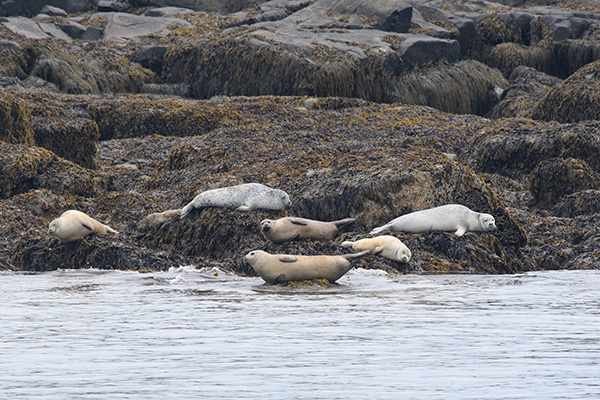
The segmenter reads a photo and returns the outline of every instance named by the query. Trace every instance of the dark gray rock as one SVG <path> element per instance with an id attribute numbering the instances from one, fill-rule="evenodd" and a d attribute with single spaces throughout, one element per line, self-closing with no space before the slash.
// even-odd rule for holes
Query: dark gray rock
<path id="1" fill-rule="evenodd" d="M 67 17 L 67 12 L 64 10 L 60 8 L 47 5 L 42 8 L 41 13 L 44 14 L 51 16 L 66 17 Z"/>
<path id="2" fill-rule="evenodd" d="M 58 24 L 59 28 L 64 32 L 68 34 L 70 37 L 75 38 L 80 38 L 82 34 L 86 31 L 86 27 L 82 25 L 75 22 L 71 22 L 67 24 Z"/>
<path id="3" fill-rule="evenodd" d="M 494 118 L 519 117 L 530 117 L 532 111 L 540 100 L 553 88 L 557 86 L 561 81 L 560 79 L 546 74 L 529 67 L 521 66 L 514 70 L 509 79 L 510 84 L 507 89 L 503 92 L 501 100 L 490 113 L 490 117 Z"/>
<path id="4" fill-rule="evenodd" d="M 87 26 L 84 31 L 79 38 L 80 40 L 89 41 L 95 41 L 100 39 L 103 35 L 104 30 L 100 28 L 92 26 Z"/>

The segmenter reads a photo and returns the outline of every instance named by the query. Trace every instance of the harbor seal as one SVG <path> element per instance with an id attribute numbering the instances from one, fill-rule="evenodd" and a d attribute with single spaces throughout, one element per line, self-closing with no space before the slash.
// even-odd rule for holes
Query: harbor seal
<path id="1" fill-rule="evenodd" d="M 182 209 L 181 218 L 187 216 L 192 209 L 196 208 L 198 209 L 208 207 L 234 208 L 238 211 L 249 211 L 257 209 L 280 210 L 291 206 L 291 202 L 288 195 L 285 191 L 278 189 L 273 189 L 267 186 L 257 183 L 247 183 L 239 185 L 209 190 L 203 192 L 199 194 L 188 204 Z"/>
<path id="2" fill-rule="evenodd" d="M 76 210 L 67 210 L 60 217 L 52 221 L 49 225 L 49 233 L 63 242 L 70 242 L 78 240 L 87 235 L 94 233 L 102 235 L 108 232 L 117 234 L 118 232 L 108 226 L 103 224 L 84 213 Z"/>
<path id="3" fill-rule="evenodd" d="M 345 241 L 341 243 L 341 247 L 350 248 L 361 251 L 364 250 L 369 250 L 371 254 L 377 255 L 387 259 L 406 263 L 410 261 L 412 255 L 410 250 L 404 243 L 394 236 L 388 235 L 384 235 L 371 238 L 367 238 L 356 241 Z"/>
<path id="4" fill-rule="evenodd" d="M 369 233 L 376 234 L 385 231 L 399 231 L 417 233 L 437 230 L 440 231 L 454 231 L 456 236 L 461 236 L 470 231 L 480 231 L 485 232 L 490 231 L 496 228 L 494 217 L 489 214 L 474 212 L 465 206 L 456 204 L 448 204 L 403 215 L 380 227 L 375 228 Z"/>
<path id="5" fill-rule="evenodd" d="M 169 220 L 181 216 L 181 209 L 174 209 L 172 210 L 168 210 L 163 212 L 155 213 L 150 214 L 143 219 L 138 223 L 139 228 L 144 229 L 148 229 L 159 225 Z"/>
<path id="6" fill-rule="evenodd" d="M 276 220 L 266 219 L 262 220 L 260 224 L 260 229 L 263 236 L 268 240 L 276 244 L 280 244 L 294 240 L 312 239 L 317 240 L 332 240 L 340 228 L 355 221 L 355 218 L 348 218 L 336 221 L 329 222 L 325 222 L 297 217 L 285 217 Z"/>
<path id="7" fill-rule="evenodd" d="M 296 281 L 320 279 L 326 279 L 330 282 L 333 283 L 349 271 L 353 266 L 354 262 L 369 252 L 366 250 L 358 253 L 342 255 L 329 256 L 325 255 L 309 256 L 278 254 L 273 255 L 261 250 L 255 250 L 250 252 L 244 257 L 244 261 L 251 265 L 256 272 L 268 283 L 281 283 L 289 281 Z"/>

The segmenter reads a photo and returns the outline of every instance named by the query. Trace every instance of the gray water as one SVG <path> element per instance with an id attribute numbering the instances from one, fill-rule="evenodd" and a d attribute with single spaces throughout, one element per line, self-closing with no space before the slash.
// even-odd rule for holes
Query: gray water
<path id="1" fill-rule="evenodd" d="M 260 278 L 243 278 L 218 271 L 181 268 L 166 272 L 150 273 L 83 270 L 33 274 L 0 273 L 0 399 L 456 399 L 600 399 L 600 271 L 563 271 L 504 276 L 420 275 L 388 276 L 379 271 L 352 270 L 334 288 L 287 288 L 264 285 Z"/>

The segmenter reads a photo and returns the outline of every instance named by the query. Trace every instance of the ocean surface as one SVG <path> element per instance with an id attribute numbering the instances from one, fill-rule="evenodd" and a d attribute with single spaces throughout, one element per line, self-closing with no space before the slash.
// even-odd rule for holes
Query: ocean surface
<path id="1" fill-rule="evenodd" d="M 0 399 L 429 399 L 600 399 L 600 271 L 559 271 L 500 276 L 447 275 L 386 275 L 380 271 L 352 270 L 333 287 L 294 288 L 265 285 L 260 278 L 243 278 L 220 271 L 179 268 L 166 272 L 148 273 L 90 270 L 68 270 L 37 274 L 0 273 Z"/>

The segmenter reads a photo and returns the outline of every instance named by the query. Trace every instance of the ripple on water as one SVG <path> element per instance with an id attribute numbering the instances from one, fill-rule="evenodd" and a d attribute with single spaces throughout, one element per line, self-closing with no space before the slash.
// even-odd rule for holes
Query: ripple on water
<path id="1" fill-rule="evenodd" d="M 387 275 L 383 272 L 354 269 L 332 286 L 289 287 L 265 284 L 260 278 L 246 278 L 218 271 L 183 267 L 164 272 L 142 274 L 134 272 L 84 270 L 31 274 L 0 273 L 1 322 L 0 327 L 0 390 L 3 399 L 165 399 L 234 399 L 365 399 L 591 399 L 600 397 L 596 367 L 600 361 L 599 339 L 600 271 L 564 271 L 498 276 L 446 275 Z"/>

